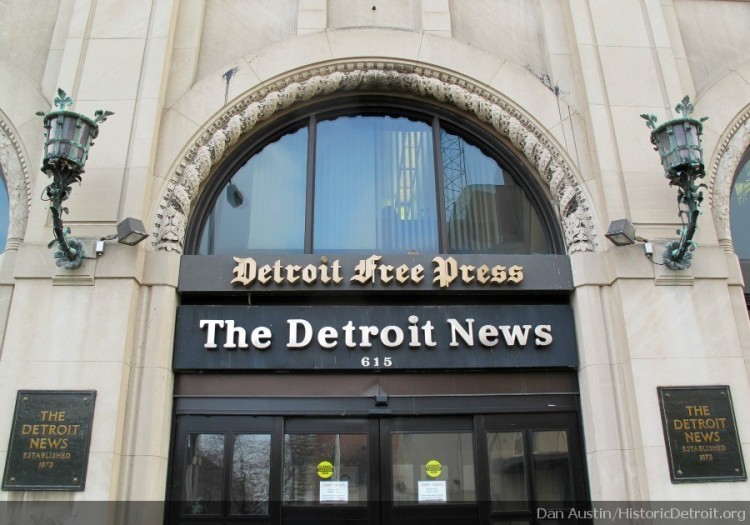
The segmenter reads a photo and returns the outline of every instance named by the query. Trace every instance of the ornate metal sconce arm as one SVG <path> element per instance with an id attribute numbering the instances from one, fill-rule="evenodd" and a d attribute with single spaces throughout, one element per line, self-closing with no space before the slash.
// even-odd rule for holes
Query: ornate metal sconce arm
<path id="1" fill-rule="evenodd" d="M 82 242 L 69 236 L 70 228 L 63 226 L 62 214 L 69 212 L 67 208 L 63 207 L 63 203 L 69 196 L 72 190 L 71 183 L 81 181 L 80 173 L 60 172 L 51 168 L 53 182 L 45 188 L 46 199 L 42 196 L 42 200 L 48 200 L 53 222 L 53 233 L 55 238 L 49 243 L 48 248 L 58 244 L 58 250 L 53 254 L 57 265 L 69 269 L 75 269 L 81 265 L 87 254 Z"/>
<path id="2" fill-rule="evenodd" d="M 697 243 L 692 240 L 697 227 L 697 221 L 700 214 L 699 206 L 703 199 L 703 193 L 699 190 L 706 186 L 702 184 L 696 186 L 694 177 L 680 178 L 678 196 L 678 206 L 686 206 L 687 210 L 681 208 L 680 215 L 683 219 L 683 227 L 676 232 L 680 235 L 679 240 L 672 240 L 665 245 L 663 256 L 664 264 L 672 270 L 683 270 L 690 267 L 694 251 L 697 247 Z M 687 223 L 684 222 L 687 217 Z"/>

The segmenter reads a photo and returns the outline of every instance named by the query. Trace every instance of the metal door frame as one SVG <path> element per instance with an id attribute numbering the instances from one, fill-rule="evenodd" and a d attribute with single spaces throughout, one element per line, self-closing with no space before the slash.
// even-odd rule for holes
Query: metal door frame
<path id="1" fill-rule="evenodd" d="M 371 462 L 369 495 L 380 497 L 367 506 L 369 517 L 366 523 L 379 523 L 381 518 L 392 520 L 400 515 L 413 524 L 421 507 L 412 511 L 394 512 L 384 504 L 390 499 L 390 427 L 398 419 L 446 421 L 453 416 L 473 419 L 474 454 L 477 495 L 477 523 L 489 523 L 490 519 L 505 519 L 513 516 L 491 512 L 489 501 L 489 477 L 482 474 L 487 458 L 486 432 L 505 428 L 497 422 L 505 420 L 512 427 L 521 424 L 525 429 L 544 430 L 553 421 L 560 421 L 568 429 L 577 503 L 586 506 L 589 500 L 584 458 L 578 394 L 542 394 L 471 396 L 399 396 L 388 398 L 386 406 L 374 406 L 373 398 L 362 397 L 292 398 L 266 398 L 181 396 L 176 399 L 167 497 L 170 501 L 168 523 L 199 523 L 226 524 L 243 522 L 254 523 L 281 523 L 284 518 L 281 501 L 284 427 L 285 418 L 310 421 L 310 428 L 315 428 L 316 421 L 339 422 L 356 420 L 375 422 L 376 434 L 371 425 L 368 434 L 372 440 L 369 453 Z M 180 481 L 184 472 L 180 460 L 186 452 L 186 436 L 189 431 L 240 433 L 268 428 L 272 434 L 270 495 L 272 493 L 268 516 L 224 518 L 179 517 Z M 357 519 L 358 513 L 340 512 L 342 519 Z M 530 512 L 513 519 L 535 519 Z M 229 447 L 225 447 L 225 461 L 231 460 Z M 226 469 L 224 483 L 228 483 L 230 469 Z"/>

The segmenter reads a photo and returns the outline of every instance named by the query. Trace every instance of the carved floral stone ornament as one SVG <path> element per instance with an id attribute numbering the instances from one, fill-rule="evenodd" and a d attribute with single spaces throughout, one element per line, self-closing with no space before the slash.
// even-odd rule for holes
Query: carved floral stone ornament
<path id="1" fill-rule="evenodd" d="M 474 84 L 438 71 L 412 65 L 389 63 L 349 63 L 318 67 L 293 74 L 255 91 L 228 109 L 202 136 L 188 153 L 180 168 L 174 173 L 164 194 L 153 233 L 157 250 L 183 252 L 187 221 L 201 185 L 206 181 L 212 168 L 223 158 L 225 151 L 253 129 L 260 122 L 297 103 L 340 92 L 363 91 L 381 91 L 412 94 L 449 104 L 490 125 L 513 144 L 535 168 L 548 186 L 561 221 L 569 253 L 593 251 L 597 244 L 591 212 L 582 188 L 563 155 L 548 137 L 516 107 Z"/>
<path id="2" fill-rule="evenodd" d="M 714 157 L 715 161 L 711 167 L 710 173 L 708 194 L 710 199 L 719 242 L 727 251 L 732 251 L 732 240 L 729 219 L 730 198 L 735 176 L 744 153 L 750 148 L 750 107 L 746 107 L 734 121 L 720 141 L 718 153 Z"/>
<path id="3" fill-rule="evenodd" d="M 21 145 L 7 118 L 0 111 L 0 169 L 4 178 L 7 189 L 9 202 L 9 225 L 8 238 L 5 248 L 7 250 L 17 250 L 23 240 L 28 217 L 28 212 L 31 201 L 30 178 L 26 161 L 26 157 L 22 150 Z"/>

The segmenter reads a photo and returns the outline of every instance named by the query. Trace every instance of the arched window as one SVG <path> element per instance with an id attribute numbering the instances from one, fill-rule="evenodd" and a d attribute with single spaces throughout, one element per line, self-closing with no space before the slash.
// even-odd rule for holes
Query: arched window
<path id="1" fill-rule="evenodd" d="M 9 222 L 9 199 L 7 191 L 7 187 L 4 174 L 1 165 L 0 167 L 0 253 L 5 251 L 8 236 Z"/>
<path id="2" fill-rule="evenodd" d="M 750 262 L 750 149 L 744 156 L 740 163 L 731 194 L 730 211 L 730 222 L 733 242 L 735 251 L 740 259 Z"/>
<path id="3" fill-rule="evenodd" d="M 745 301 L 750 315 L 750 231 L 748 227 L 750 223 L 750 150 L 748 150 L 741 159 L 732 189 L 730 201 L 730 225 L 735 252 L 739 258 L 742 272 L 745 283 Z"/>
<path id="4" fill-rule="evenodd" d="M 526 169 L 505 147 L 477 124 L 414 101 L 401 102 L 379 98 L 330 102 L 299 114 L 281 116 L 233 152 L 201 199 L 187 239 L 188 253 L 234 255 L 246 253 L 329 253 L 333 252 L 530 254 L 535 253 L 560 253 L 563 246 L 554 214 Z"/>

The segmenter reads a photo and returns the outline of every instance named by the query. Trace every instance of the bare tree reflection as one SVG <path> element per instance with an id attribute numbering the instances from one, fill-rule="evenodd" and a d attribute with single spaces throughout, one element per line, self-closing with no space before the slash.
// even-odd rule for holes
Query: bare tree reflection
<path id="1" fill-rule="evenodd" d="M 235 436 L 232 467 L 231 514 L 267 514 L 268 510 L 270 475 L 270 449 L 271 437 L 267 434 L 244 434 Z"/>

